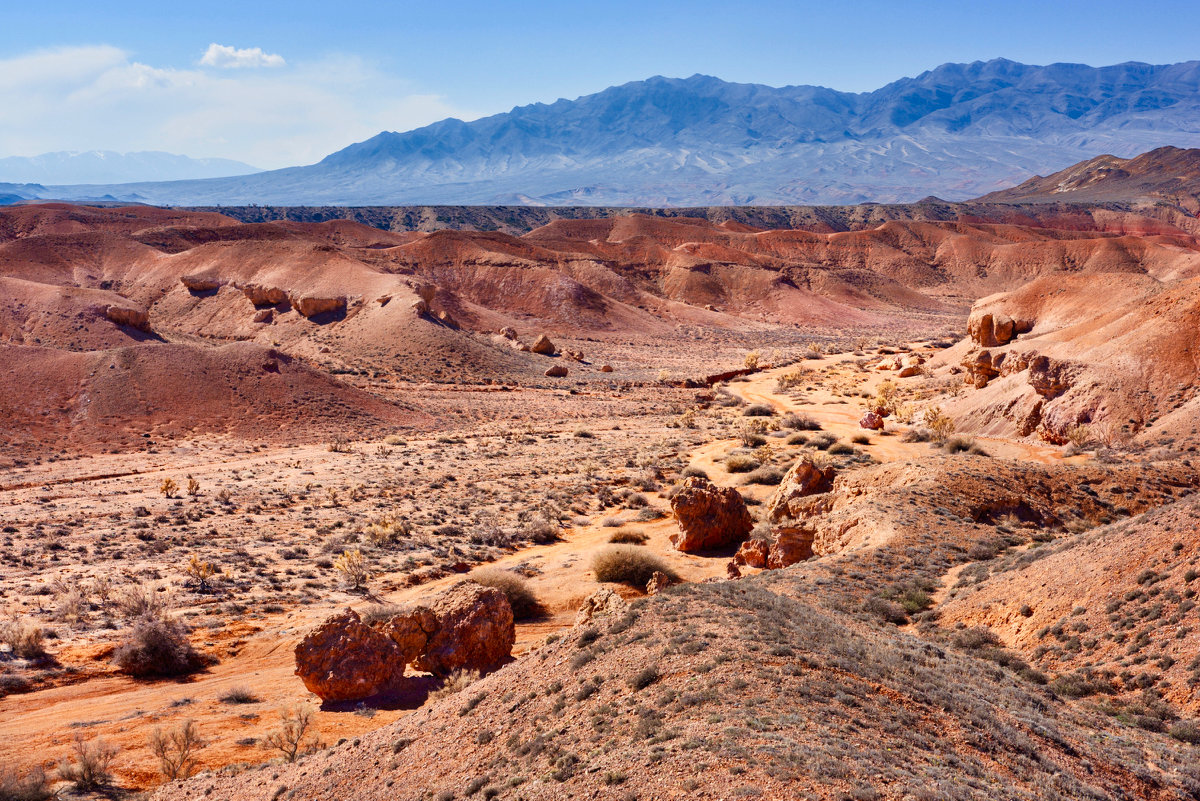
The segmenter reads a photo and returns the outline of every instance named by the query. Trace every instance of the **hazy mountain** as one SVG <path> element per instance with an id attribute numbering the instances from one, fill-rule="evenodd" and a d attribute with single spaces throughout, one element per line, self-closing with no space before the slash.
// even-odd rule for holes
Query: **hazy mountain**
<path id="1" fill-rule="evenodd" d="M 660 205 L 904 202 L 934 194 L 949 199 L 973 197 L 1105 153 L 1128 157 L 1164 144 L 1200 147 L 1200 61 L 1166 66 L 1130 63 L 1100 68 L 1070 64 L 1032 66 L 1001 60 L 947 65 L 868 93 L 850 94 L 812 86 L 773 87 L 731 83 L 700 75 L 685 79 L 652 78 L 615 87 L 574 100 L 526 106 L 468 123 L 453 118 L 405 133 L 386 132 L 332 154 L 314 165 L 224 179 L 98 187 L 55 187 L 58 197 L 80 198 L 108 194 L 145 202 L 187 204 L 531 204 Z"/>
<path id="2" fill-rule="evenodd" d="M 0 181 L 16 183 L 36 182 L 43 184 L 99 184 L 215 178 L 259 172 L 257 168 L 239 161 L 215 158 L 192 159 L 186 156 L 156 151 L 121 153 L 110 151 L 59 151 L 28 157 L 0 157 Z"/>

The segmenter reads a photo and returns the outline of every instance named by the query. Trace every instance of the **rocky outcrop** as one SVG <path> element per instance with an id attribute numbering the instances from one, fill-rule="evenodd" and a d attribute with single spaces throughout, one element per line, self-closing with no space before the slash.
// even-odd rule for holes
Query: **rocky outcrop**
<path id="1" fill-rule="evenodd" d="M 253 284 L 246 284 L 239 287 L 252 304 L 258 307 L 279 305 L 287 300 L 287 294 L 283 289 Z"/>
<path id="2" fill-rule="evenodd" d="M 601 618 L 622 615 L 629 610 L 629 604 L 619 595 L 608 587 L 603 587 L 586 598 L 578 610 L 574 622 L 575 627 L 584 627 Z"/>
<path id="3" fill-rule="evenodd" d="M 553 355 L 557 349 L 553 342 L 544 334 L 541 334 L 530 347 L 531 352 L 542 355 Z"/>
<path id="4" fill-rule="evenodd" d="M 882 430 L 884 427 L 884 421 L 882 417 L 873 411 L 869 411 L 859 421 L 859 427 L 868 430 Z"/>
<path id="5" fill-rule="evenodd" d="M 972 313 L 968 321 L 968 334 L 973 341 L 984 347 L 994 347 L 1008 343 L 1013 339 L 1015 326 L 1013 319 L 1006 314 L 986 312 L 987 313 Z"/>
<path id="6" fill-rule="evenodd" d="M 499 335 L 508 340 L 515 341 L 518 337 L 516 330 L 511 327 L 506 326 L 501 328 L 498 332 Z"/>
<path id="7" fill-rule="evenodd" d="M 186 275 L 181 277 L 180 281 L 188 291 L 197 293 L 212 292 L 221 288 L 225 282 L 219 278 L 211 276 L 197 275 Z"/>
<path id="8" fill-rule="evenodd" d="M 760 569 L 766 567 L 770 546 L 766 541 L 759 539 L 747 539 L 741 546 L 733 558 L 734 563 Z"/>
<path id="9" fill-rule="evenodd" d="M 815 530 L 805 525 L 784 527 L 778 530 L 776 540 L 771 546 L 766 566 L 771 569 L 781 569 L 813 557 L 813 544 L 815 537 Z"/>
<path id="10" fill-rule="evenodd" d="M 466 580 L 434 599 L 429 609 L 437 620 L 437 630 L 430 636 L 423 652 L 412 664 L 417 669 L 443 676 L 460 669 L 487 671 L 500 666 L 509 658 L 515 639 L 515 633 L 512 610 L 504 592 Z"/>
<path id="11" fill-rule="evenodd" d="M 429 305 L 423 298 L 416 298 L 410 303 L 410 307 L 416 315 L 423 316 L 429 312 Z"/>
<path id="12" fill-rule="evenodd" d="M 673 583 L 668 575 L 660 571 L 654 571 L 646 586 L 646 591 L 647 595 L 656 595 L 668 587 Z"/>
<path id="13" fill-rule="evenodd" d="M 829 492 L 833 487 L 833 482 L 836 472 L 833 466 L 822 467 L 810 460 L 802 458 L 789 469 L 768 504 L 768 518 L 772 523 L 787 518 L 801 517 L 804 512 L 798 505 L 799 500 L 810 496 Z"/>
<path id="14" fill-rule="evenodd" d="M 296 672 L 308 690 L 327 701 L 343 701 L 365 698 L 384 690 L 404 669 L 403 655 L 393 640 L 362 622 L 358 614 L 350 608 L 327 620 L 305 637 L 295 648 Z"/>
<path id="15" fill-rule="evenodd" d="M 426 607 L 418 607 L 411 611 L 394 616 L 380 627 L 379 631 L 396 645 L 401 659 L 406 665 L 416 661 L 426 649 L 430 639 L 438 630 L 440 625 L 436 615 Z"/>
<path id="16" fill-rule="evenodd" d="M 324 314 L 340 314 L 345 312 L 347 305 L 347 299 L 343 296 L 331 297 L 311 295 L 293 295 L 291 299 L 292 306 L 303 316 L 309 318 Z"/>
<path id="17" fill-rule="evenodd" d="M 119 325 L 127 326 L 148 332 L 150 329 L 148 312 L 140 307 L 113 304 L 106 307 L 104 312 L 107 319 Z"/>
<path id="18" fill-rule="evenodd" d="M 546 370 L 544 374 L 545 376 L 558 378 L 567 377 L 569 371 L 565 366 L 559 365 L 554 365 Z"/>
<path id="19" fill-rule="evenodd" d="M 703 477 L 693 476 L 686 479 L 679 491 L 671 499 L 671 506 L 680 531 L 671 534 L 671 540 L 675 548 L 685 553 L 722 548 L 742 542 L 753 528 L 753 521 L 740 494 L 733 488 L 719 488 Z"/>
<path id="20" fill-rule="evenodd" d="M 1070 388 L 1072 368 L 1067 362 L 1055 360 L 1045 356 L 1036 356 L 1029 361 L 1029 383 L 1038 394 L 1044 398 L 1051 399 L 1056 398 Z"/>
<path id="21" fill-rule="evenodd" d="M 274 310 L 269 308 L 257 310 L 251 319 L 255 323 L 269 323 L 273 321 L 274 315 Z"/>

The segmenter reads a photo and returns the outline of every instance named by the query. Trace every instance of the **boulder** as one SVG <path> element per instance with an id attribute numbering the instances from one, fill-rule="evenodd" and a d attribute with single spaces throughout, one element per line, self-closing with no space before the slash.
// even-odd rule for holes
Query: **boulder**
<path id="1" fill-rule="evenodd" d="M 240 287 L 245 296 L 256 306 L 272 306 L 280 304 L 287 300 L 287 294 L 280 288 L 263 286 L 254 284 L 247 284 Z"/>
<path id="2" fill-rule="evenodd" d="M 743 543 L 733 558 L 734 564 L 763 569 L 766 565 L 769 554 L 769 545 L 766 541 L 759 539 L 749 539 Z"/>
<path id="3" fill-rule="evenodd" d="M 194 275 L 184 275 L 180 280 L 189 292 L 210 292 L 218 290 L 225 283 L 220 279 L 212 276 Z"/>
<path id="4" fill-rule="evenodd" d="M 575 619 L 574 626 L 578 628 L 589 625 L 598 618 L 623 615 L 629 608 L 628 602 L 608 587 L 603 587 L 586 598 L 578 610 Z"/>
<path id="5" fill-rule="evenodd" d="M 735 580 L 742 577 L 741 571 L 735 559 L 731 559 L 726 566 L 726 577 L 730 580 Z"/>
<path id="6" fill-rule="evenodd" d="M 511 327 L 505 326 L 500 329 L 498 333 L 507 340 L 516 340 L 518 337 L 516 330 Z"/>
<path id="7" fill-rule="evenodd" d="M 439 625 L 436 615 L 426 607 L 418 607 L 411 611 L 394 616 L 379 628 L 380 633 L 387 637 L 397 646 L 402 662 L 406 665 L 417 660 L 425 650 L 432 635 L 437 632 Z"/>
<path id="8" fill-rule="evenodd" d="M 119 325 L 128 326 L 148 332 L 150 330 L 148 312 L 144 309 L 138 307 L 112 304 L 105 308 L 105 316 L 111 321 Z"/>
<path id="9" fill-rule="evenodd" d="M 604 364 L 599 368 L 601 373 L 613 373 L 613 367 L 608 364 Z"/>
<path id="10" fill-rule="evenodd" d="M 411 285 L 414 291 L 427 305 L 431 305 L 436 295 L 437 290 L 437 286 L 433 284 L 419 282 Z"/>
<path id="11" fill-rule="evenodd" d="M 884 429 L 884 421 L 881 416 L 872 411 L 868 411 L 859 421 L 859 426 L 864 429 L 877 431 Z"/>
<path id="12" fill-rule="evenodd" d="M 1001 313 L 988 313 L 971 313 L 968 322 L 968 333 L 971 339 L 983 347 L 995 347 L 1011 342 L 1020 326 L 1008 315 Z"/>
<path id="13" fill-rule="evenodd" d="M 273 321 L 274 314 L 274 310 L 269 308 L 261 309 L 256 311 L 251 320 L 256 323 L 269 323 Z"/>
<path id="14" fill-rule="evenodd" d="M 423 316 L 429 312 L 429 304 L 422 298 L 416 298 L 410 303 L 410 307 L 416 315 Z"/>
<path id="15" fill-rule="evenodd" d="M 773 522 L 786 518 L 798 517 L 801 513 L 793 506 L 795 502 L 808 496 L 829 492 L 833 487 L 833 482 L 836 472 L 832 466 L 821 467 L 808 459 L 801 459 L 790 468 L 769 502 L 768 507 L 768 519 Z"/>
<path id="16" fill-rule="evenodd" d="M 531 352 L 542 355 L 553 355 L 557 349 L 550 339 L 545 334 L 541 334 L 537 339 L 530 347 Z"/>
<path id="17" fill-rule="evenodd" d="M 647 595 L 655 595 L 668 587 L 672 584 L 671 578 L 661 571 L 654 571 L 646 586 L 646 591 Z"/>
<path id="18" fill-rule="evenodd" d="M 544 374 L 545 376 L 558 378 L 567 377 L 569 371 L 565 366 L 559 365 L 554 365 L 546 370 Z"/>
<path id="19" fill-rule="evenodd" d="M 515 639 L 515 631 L 512 610 L 507 597 L 499 590 L 466 580 L 433 599 L 430 610 L 437 620 L 438 628 L 429 638 L 424 651 L 412 664 L 417 669 L 444 676 L 461 669 L 487 671 L 498 667 L 509 658 Z"/>
<path id="20" fill-rule="evenodd" d="M 329 297 L 310 295 L 298 295 L 291 298 L 292 305 L 302 316 L 309 318 L 328 313 L 344 313 L 347 306 L 347 299 L 343 296 Z"/>
<path id="21" fill-rule="evenodd" d="M 719 488 L 702 476 L 693 476 L 686 479 L 679 491 L 671 499 L 671 507 L 680 531 L 671 534 L 671 540 L 675 548 L 684 552 L 693 552 L 726 547 L 743 542 L 753 527 L 753 521 L 740 494 L 733 488 Z"/>
<path id="22" fill-rule="evenodd" d="M 923 372 L 920 366 L 912 366 L 902 367 L 898 372 L 898 377 L 903 378 L 911 377 L 919 375 Z"/>
<path id="23" fill-rule="evenodd" d="M 347 610 L 328 619 L 310 633 L 295 647 L 296 673 L 303 681 L 307 689 L 326 701 L 344 701 L 361 699 L 379 693 L 403 672 L 405 663 L 401 651 L 390 638 L 363 623 L 355 610 Z"/>
<path id="24" fill-rule="evenodd" d="M 563 355 L 568 358 L 578 362 L 583 362 L 585 359 L 583 351 L 571 350 L 566 350 Z"/>

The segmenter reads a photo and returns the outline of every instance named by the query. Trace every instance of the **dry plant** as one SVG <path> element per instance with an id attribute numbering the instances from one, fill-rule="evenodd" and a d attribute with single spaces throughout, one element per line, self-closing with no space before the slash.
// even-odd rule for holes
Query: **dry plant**
<path id="1" fill-rule="evenodd" d="M 44 634 L 41 628 L 24 618 L 13 617 L 0 625 L 0 642 L 8 646 L 14 657 L 23 659 L 36 660 L 46 657 L 46 651 L 44 645 Z"/>
<path id="2" fill-rule="evenodd" d="M 200 737 L 193 720 L 187 719 L 179 726 L 165 732 L 157 726 L 150 735 L 148 744 L 151 751 L 159 761 L 161 773 L 170 781 L 189 778 L 196 768 L 195 752 L 207 745 Z"/>
<path id="3" fill-rule="evenodd" d="M 192 477 L 188 475 L 186 491 L 187 495 L 194 498 L 200 493 L 200 485 L 198 481 Z"/>
<path id="4" fill-rule="evenodd" d="M 449 674 L 439 688 L 430 693 L 429 700 L 438 700 L 460 692 L 465 689 L 480 678 L 480 672 L 476 670 L 459 669 Z"/>
<path id="5" fill-rule="evenodd" d="M 953 419 L 938 406 L 933 406 L 926 409 L 923 416 L 924 424 L 932 433 L 937 442 L 942 443 L 956 431 L 956 425 Z"/>
<path id="6" fill-rule="evenodd" d="M 1077 450 L 1084 450 L 1092 439 L 1092 433 L 1090 427 L 1085 424 L 1076 424 L 1067 429 L 1066 433 L 1066 437 L 1071 445 Z"/>
<path id="7" fill-rule="evenodd" d="M 407 538 L 412 534 L 413 526 L 403 517 L 396 514 L 386 514 L 375 519 L 364 529 L 364 533 L 373 544 L 378 547 L 394 543 L 403 538 Z"/>
<path id="8" fill-rule="evenodd" d="M 60 761 L 57 771 L 59 778 L 72 783 L 76 791 L 82 792 L 95 791 L 109 784 L 112 779 L 110 768 L 111 763 L 119 751 L 119 747 L 106 743 L 103 739 L 92 742 L 85 741 L 81 734 L 75 734 L 71 757 Z"/>
<path id="9" fill-rule="evenodd" d="M 744 364 L 747 369 L 754 370 L 758 368 L 761 357 L 759 351 L 751 351 L 746 354 L 744 361 Z"/>
<path id="10" fill-rule="evenodd" d="M 316 744 L 308 738 L 308 731 L 312 724 L 312 709 L 307 706 L 299 705 L 280 710 L 281 723 L 280 727 L 267 733 L 264 738 L 265 744 L 282 752 L 285 762 L 294 762 L 303 751 Z"/>
<path id="11" fill-rule="evenodd" d="M 161 483 L 159 489 L 160 493 L 167 498 L 173 498 L 178 491 L 179 488 L 177 483 L 171 478 L 166 478 Z"/>
<path id="12" fill-rule="evenodd" d="M 201 560 L 196 554 L 192 554 L 189 562 L 184 570 L 185 574 L 194 579 L 197 583 L 197 591 L 201 593 L 206 593 L 210 591 L 211 586 L 208 580 L 217 574 L 217 567 L 212 563 Z"/>
<path id="13" fill-rule="evenodd" d="M 332 567 L 342 574 L 346 581 L 350 583 L 352 589 L 357 590 L 363 587 L 370 576 L 366 560 L 360 549 L 345 550 L 334 562 Z"/>

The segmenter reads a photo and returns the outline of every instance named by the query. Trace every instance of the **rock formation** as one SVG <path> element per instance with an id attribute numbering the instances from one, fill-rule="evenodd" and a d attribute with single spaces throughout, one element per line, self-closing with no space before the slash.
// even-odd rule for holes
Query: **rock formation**
<path id="1" fill-rule="evenodd" d="M 424 651 L 412 664 L 417 669 L 445 676 L 458 669 L 490 670 L 500 666 L 510 655 L 515 639 L 512 609 L 504 592 L 467 581 L 455 586 L 433 600 L 430 609 L 437 621 L 437 630 L 429 638 Z"/>
<path id="2" fill-rule="evenodd" d="M 586 626 L 600 618 L 624 614 L 629 608 L 628 602 L 610 588 L 602 587 L 584 600 L 577 612 L 574 623 L 575 628 Z"/>
<path id="3" fill-rule="evenodd" d="M 673 544 L 680 552 L 694 552 L 725 547 L 742 542 L 753 528 L 753 522 L 741 496 L 735 488 L 719 488 L 703 477 L 693 476 L 686 479 L 681 488 L 671 499 L 671 506 L 680 530 L 670 536 Z"/>
<path id="4" fill-rule="evenodd" d="M 557 349 L 553 342 L 544 334 L 541 334 L 530 347 L 531 352 L 542 355 L 553 355 Z"/>
<path id="5" fill-rule="evenodd" d="M 545 376 L 558 378 L 567 377 L 569 371 L 565 366 L 559 365 L 554 365 L 546 370 L 544 374 Z"/>
<path id="6" fill-rule="evenodd" d="M 327 701 L 343 701 L 365 698 L 384 690 L 405 668 L 401 652 L 393 640 L 362 622 L 358 614 L 350 608 L 328 619 L 304 638 L 295 648 L 296 673 L 303 681 L 307 689 Z"/>

